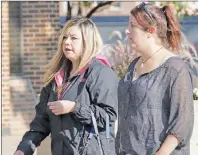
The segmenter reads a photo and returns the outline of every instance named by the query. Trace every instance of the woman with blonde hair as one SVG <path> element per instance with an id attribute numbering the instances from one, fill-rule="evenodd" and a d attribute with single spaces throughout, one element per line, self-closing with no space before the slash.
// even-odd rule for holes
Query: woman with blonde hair
<path id="1" fill-rule="evenodd" d="M 115 141 L 114 126 L 115 121 L 117 118 L 117 90 L 118 78 L 107 61 L 103 58 L 98 56 L 102 45 L 102 41 L 99 33 L 95 25 L 90 19 L 83 18 L 69 20 L 64 26 L 58 42 L 58 50 L 48 66 L 48 70 L 44 77 L 45 83 L 45 87 L 41 90 L 40 101 L 36 106 L 36 116 L 30 124 L 30 130 L 26 132 L 14 155 L 32 155 L 36 147 L 51 133 L 51 145 L 52 155 L 115 155 L 114 146 Z"/>
<path id="2" fill-rule="evenodd" d="M 192 76 L 188 66 L 180 56 L 182 51 L 181 44 L 181 33 L 180 26 L 173 14 L 169 6 L 159 7 L 154 4 L 142 2 L 142 3 L 131 10 L 130 14 L 128 27 L 126 31 L 127 36 L 132 47 L 140 56 L 132 61 L 125 76 L 120 80 L 118 90 L 119 111 L 118 124 L 118 130 L 116 143 L 117 153 L 121 155 L 190 155 L 190 138 L 192 134 L 194 117 L 193 102 L 193 93 Z"/>

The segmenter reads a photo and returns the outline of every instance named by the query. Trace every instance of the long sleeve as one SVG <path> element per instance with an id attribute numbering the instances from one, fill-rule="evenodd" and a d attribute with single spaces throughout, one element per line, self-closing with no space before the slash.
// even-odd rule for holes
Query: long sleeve
<path id="1" fill-rule="evenodd" d="M 179 142 L 178 148 L 184 146 L 189 143 L 193 128 L 194 120 L 193 98 L 193 96 L 192 91 L 193 93 L 192 81 L 190 73 L 187 67 L 185 65 L 178 74 L 172 86 L 170 95 L 171 99 L 170 107 L 169 126 L 167 132 L 168 134 L 172 134 L 178 138 Z"/>
<path id="2" fill-rule="evenodd" d="M 41 141 L 43 140 L 49 135 L 50 131 L 48 116 L 46 112 L 46 108 L 48 100 L 49 94 L 47 89 L 45 88 L 41 89 L 40 102 L 36 105 L 35 109 L 36 111 L 36 115 L 32 122 L 30 124 L 30 130 L 25 133 L 20 143 L 17 148 L 17 150 L 21 150 L 26 155 L 32 155 L 34 152 L 36 147 L 40 145 Z"/>
<path id="3" fill-rule="evenodd" d="M 85 95 L 80 95 L 76 100 L 77 103 L 74 110 L 75 118 L 79 120 L 81 122 L 85 124 L 91 124 L 91 115 L 90 111 L 91 109 L 94 113 L 96 118 L 97 124 L 99 128 L 105 128 L 105 114 L 107 113 L 109 116 L 110 120 L 110 124 L 116 120 L 117 118 L 117 111 L 118 101 L 117 96 L 118 78 L 114 71 L 109 67 L 103 66 L 103 67 L 95 69 L 93 68 L 91 75 L 89 84 L 88 88 L 89 98 L 88 100 Z"/>

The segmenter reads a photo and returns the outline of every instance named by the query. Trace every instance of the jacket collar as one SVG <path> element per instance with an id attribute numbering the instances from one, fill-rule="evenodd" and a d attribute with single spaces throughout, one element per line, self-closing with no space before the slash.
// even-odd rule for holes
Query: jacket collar
<path id="1" fill-rule="evenodd" d="M 61 86 L 63 84 L 64 74 L 64 70 L 62 67 L 55 76 L 55 81 L 57 86 Z M 93 59 L 99 60 L 107 66 L 111 67 L 109 66 L 112 66 L 110 64 L 105 57 L 101 56 L 97 55 L 99 56 L 97 56 Z M 77 74 L 78 75 L 80 75 L 84 73 L 90 64 L 91 62 L 91 60 L 83 67 L 82 68 Z"/>

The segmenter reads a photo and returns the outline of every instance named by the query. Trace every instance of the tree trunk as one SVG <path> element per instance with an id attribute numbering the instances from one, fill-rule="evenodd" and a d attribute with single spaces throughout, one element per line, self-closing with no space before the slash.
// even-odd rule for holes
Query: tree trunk
<path id="1" fill-rule="evenodd" d="M 81 9 L 82 6 L 80 0 L 78 3 L 78 11 L 77 15 L 80 16 L 82 15 L 82 7 Z"/>
<path id="2" fill-rule="evenodd" d="M 67 2 L 68 6 L 67 4 L 68 9 L 67 12 L 67 17 L 66 21 L 70 20 L 72 16 L 71 13 L 72 15 L 72 9 L 70 3 L 70 1 Z"/>

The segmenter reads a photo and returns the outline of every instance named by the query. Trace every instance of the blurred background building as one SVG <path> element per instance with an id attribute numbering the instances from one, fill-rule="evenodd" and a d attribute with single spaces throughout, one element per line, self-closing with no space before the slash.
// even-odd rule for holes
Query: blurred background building
<path id="1" fill-rule="evenodd" d="M 1 33 L 2 40 L 2 137 L 3 135 L 2 148 L 3 154 L 12 154 L 17 144 L 26 130 L 28 130 L 30 121 L 34 118 L 35 113 L 34 108 L 38 100 L 38 95 L 43 85 L 43 75 L 45 71 L 44 67 L 53 56 L 57 49 L 58 38 L 62 27 L 70 15 L 71 16 L 84 16 L 89 15 L 90 11 L 99 6 L 104 2 L 91 2 L 47 1 L 2 1 L 2 35 Z M 128 16 L 131 9 L 140 2 L 113 2 L 98 8 L 96 12 L 92 14 L 90 18 L 95 22 L 99 29 L 105 44 L 114 44 L 117 39 L 123 40 L 126 37 L 124 31 L 128 24 Z M 183 8 L 183 15 L 188 14 L 191 16 L 182 16 L 180 23 L 182 24 L 182 28 L 187 38 L 195 47 L 198 51 L 198 17 L 195 13 L 198 8 L 198 2 L 186 2 L 180 2 L 181 4 L 174 4 L 174 6 Z M 114 31 L 120 32 L 122 36 L 111 37 Z M 188 7 L 183 7 L 183 3 L 189 3 Z M 13 141 L 15 145 L 11 145 Z M 13 137 L 17 137 L 14 140 Z M 37 153 L 39 154 L 39 149 Z"/>

